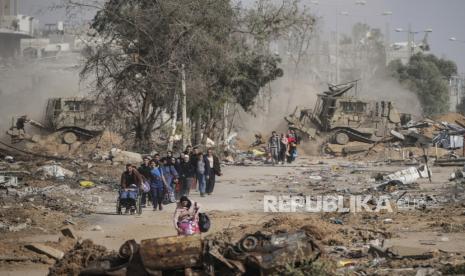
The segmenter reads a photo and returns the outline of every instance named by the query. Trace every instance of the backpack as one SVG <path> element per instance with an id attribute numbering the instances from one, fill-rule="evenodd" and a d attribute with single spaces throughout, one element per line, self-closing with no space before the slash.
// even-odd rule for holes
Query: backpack
<path id="1" fill-rule="evenodd" d="M 203 233 L 207 232 L 210 228 L 211 224 L 209 217 L 204 213 L 199 213 L 199 228 L 202 233 Z"/>

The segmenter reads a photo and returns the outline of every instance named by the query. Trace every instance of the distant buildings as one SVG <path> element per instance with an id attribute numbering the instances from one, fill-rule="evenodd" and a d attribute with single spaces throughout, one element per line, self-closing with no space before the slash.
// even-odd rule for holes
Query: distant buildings
<path id="1" fill-rule="evenodd" d="M 457 110 L 457 106 L 462 102 L 465 96 L 465 76 L 463 75 L 461 76 L 452 76 L 449 80 L 449 94 L 450 106 L 449 110 L 452 112 L 465 112 L 465 110 Z"/>
<path id="2" fill-rule="evenodd" d="M 32 38 L 35 34 L 38 25 L 38 21 L 34 17 L 18 14 L 18 5 L 17 0 L 0 0 L 0 42 L 0 59 L 7 59 L 17 57 L 20 53 L 20 40 L 23 38 Z"/>
<path id="3" fill-rule="evenodd" d="M 70 51 L 80 51 L 90 44 L 87 41 L 91 39 L 81 35 L 87 32 L 87 26 L 82 26 L 76 29 L 66 26 L 64 22 L 49 23 L 44 25 L 40 28 L 38 22 L 34 17 L 18 14 L 18 0 L 0 0 L 0 64 L 9 64 L 16 60 L 38 59 L 57 56 Z"/>

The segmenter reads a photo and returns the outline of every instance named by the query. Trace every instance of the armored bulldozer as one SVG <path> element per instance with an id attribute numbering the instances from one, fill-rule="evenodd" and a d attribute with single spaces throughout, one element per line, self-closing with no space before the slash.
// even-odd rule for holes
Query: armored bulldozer
<path id="1" fill-rule="evenodd" d="M 11 136 L 12 143 L 16 143 L 26 139 L 31 139 L 31 136 L 27 135 L 24 130 L 24 123 L 29 123 L 37 128 L 44 129 L 50 132 L 61 132 L 62 139 L 65 144 L 72 144 L 77 141 L 94 137 L 99 134 L 104 130 L 104 125 L 101 123 L 103 114 L 100 111 L 100 105 L 91 99 L 82 97 L 68 97 L 66 98 L 52 98 L 48 99 L 43 123 L 37 122 L 29 119 L 24 115 L 12 120 L 12 125 L 7 134 Z"/>
<path id="2" fill-rule="evenodd" d="M 357 89 L 357 81 L 347 83 L 338 85 L 329 85 L 329 90 L 318 96 L 314 109 L 301 109 L 299 116 L 296 108 L 293 114 L 285 118 L 288 123 L 290 128 L 301 132 L 309 138 L 314 138 L 318 135 L 322 136 L 327 135 L 331 142 L 344 145 L 351 141 L 358 141 L 368 143 L 374 143 L 382 140 L 396 133 L 396 129 L 400 127 L 402 122 L 409 120 L 409 115 L 398 113 L 392 102 L 386 101 L 365 101 L 359 98 L 352 96 L 346 96 L 351 89 Z"/>

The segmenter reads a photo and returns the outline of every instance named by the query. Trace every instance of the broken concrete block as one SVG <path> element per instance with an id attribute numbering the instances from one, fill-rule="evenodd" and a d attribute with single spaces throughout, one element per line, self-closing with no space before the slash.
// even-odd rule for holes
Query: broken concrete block
<path id="1" fill-rule="evenodd" d="M 0 175 L 0 185 L 4 187 L 17 187 L 19 185 L 17 177 L 13 176 Z"/>
<path id="2" fill-rule="evenodd" d="M 41 136 L 36 134 L 37 135 L 32 135 L 31 140 L 32 142 L 37 143 L 42 140 L 42 137 Z"/>
<path id="3" fill-rule="evenodd" d="M 32 244 L 26 245 L 25 247 L 37 253 L 46 255 L 57 260 L 59 260 L 64 257 L 64 252 L 61 251 L 57 249 L 41 244 L 34 243 Z"/>
<path id="4" fill-rule="evenodd" d="M 11 225 L 8 228 L 8 230 L 11 232 L 18 232 L 27 228 L 28 227 L 27 223 L 19 223 L 21 224 L 13 225 L 15 226 Z"/>
<path id="5" fill-rule="evenodd" d="M 138 153 L 120 150 L 120 149 L 113 148 L 110 152 L 111 157 L 113 162 L 117 162 L 126 164 L 127 163 L 132 163 L 137 164 L 142 162 L 142 155 Z"/>
<path id="6" fill-rule="evenodd" d="M 78 237 L 75 232 L 73 228 L 69 226 L 64 228 L 63 228 L 60 230 L 63 235 L 63 236 L 68 237 L 74 239 L 78 239 Z"/>
<path id="7" fill-rule="evenodd" d="M 417 260 L 424 260 L 433 258 L 433 257 L 432 253 L 428 252 L 427 251 L 426 253 L 424 248 L 411 247 L 403 246 L 394 246 L 389 250 L 400 258 L 416 259 Z"/>
<path id="8" fill-rule="evenodd" d="M 62 179 L 66 177 L 66 178 L 70 178 L 74 176 L 74 172 L 73 172 L 62 167 L 57 165 L 46 165 L 41 167 L 36 171 L 40 174 L 47 178 L 51 177 L 53 178 Z"/>

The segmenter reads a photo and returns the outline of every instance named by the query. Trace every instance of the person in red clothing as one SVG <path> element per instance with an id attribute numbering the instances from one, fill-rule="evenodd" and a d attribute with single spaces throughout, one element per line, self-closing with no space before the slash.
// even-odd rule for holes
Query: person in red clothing
<path id="1" fill-rule="evenodd" d="M 295 132 L 295 130 L 291 129 L 290 129 L 287 136 L 288 140 L 288 149 L 287 162 L 290 163 L 291 163 L 296 160 L 295 159 L 297 155 L 297 150 L 298 138 Z"/>

